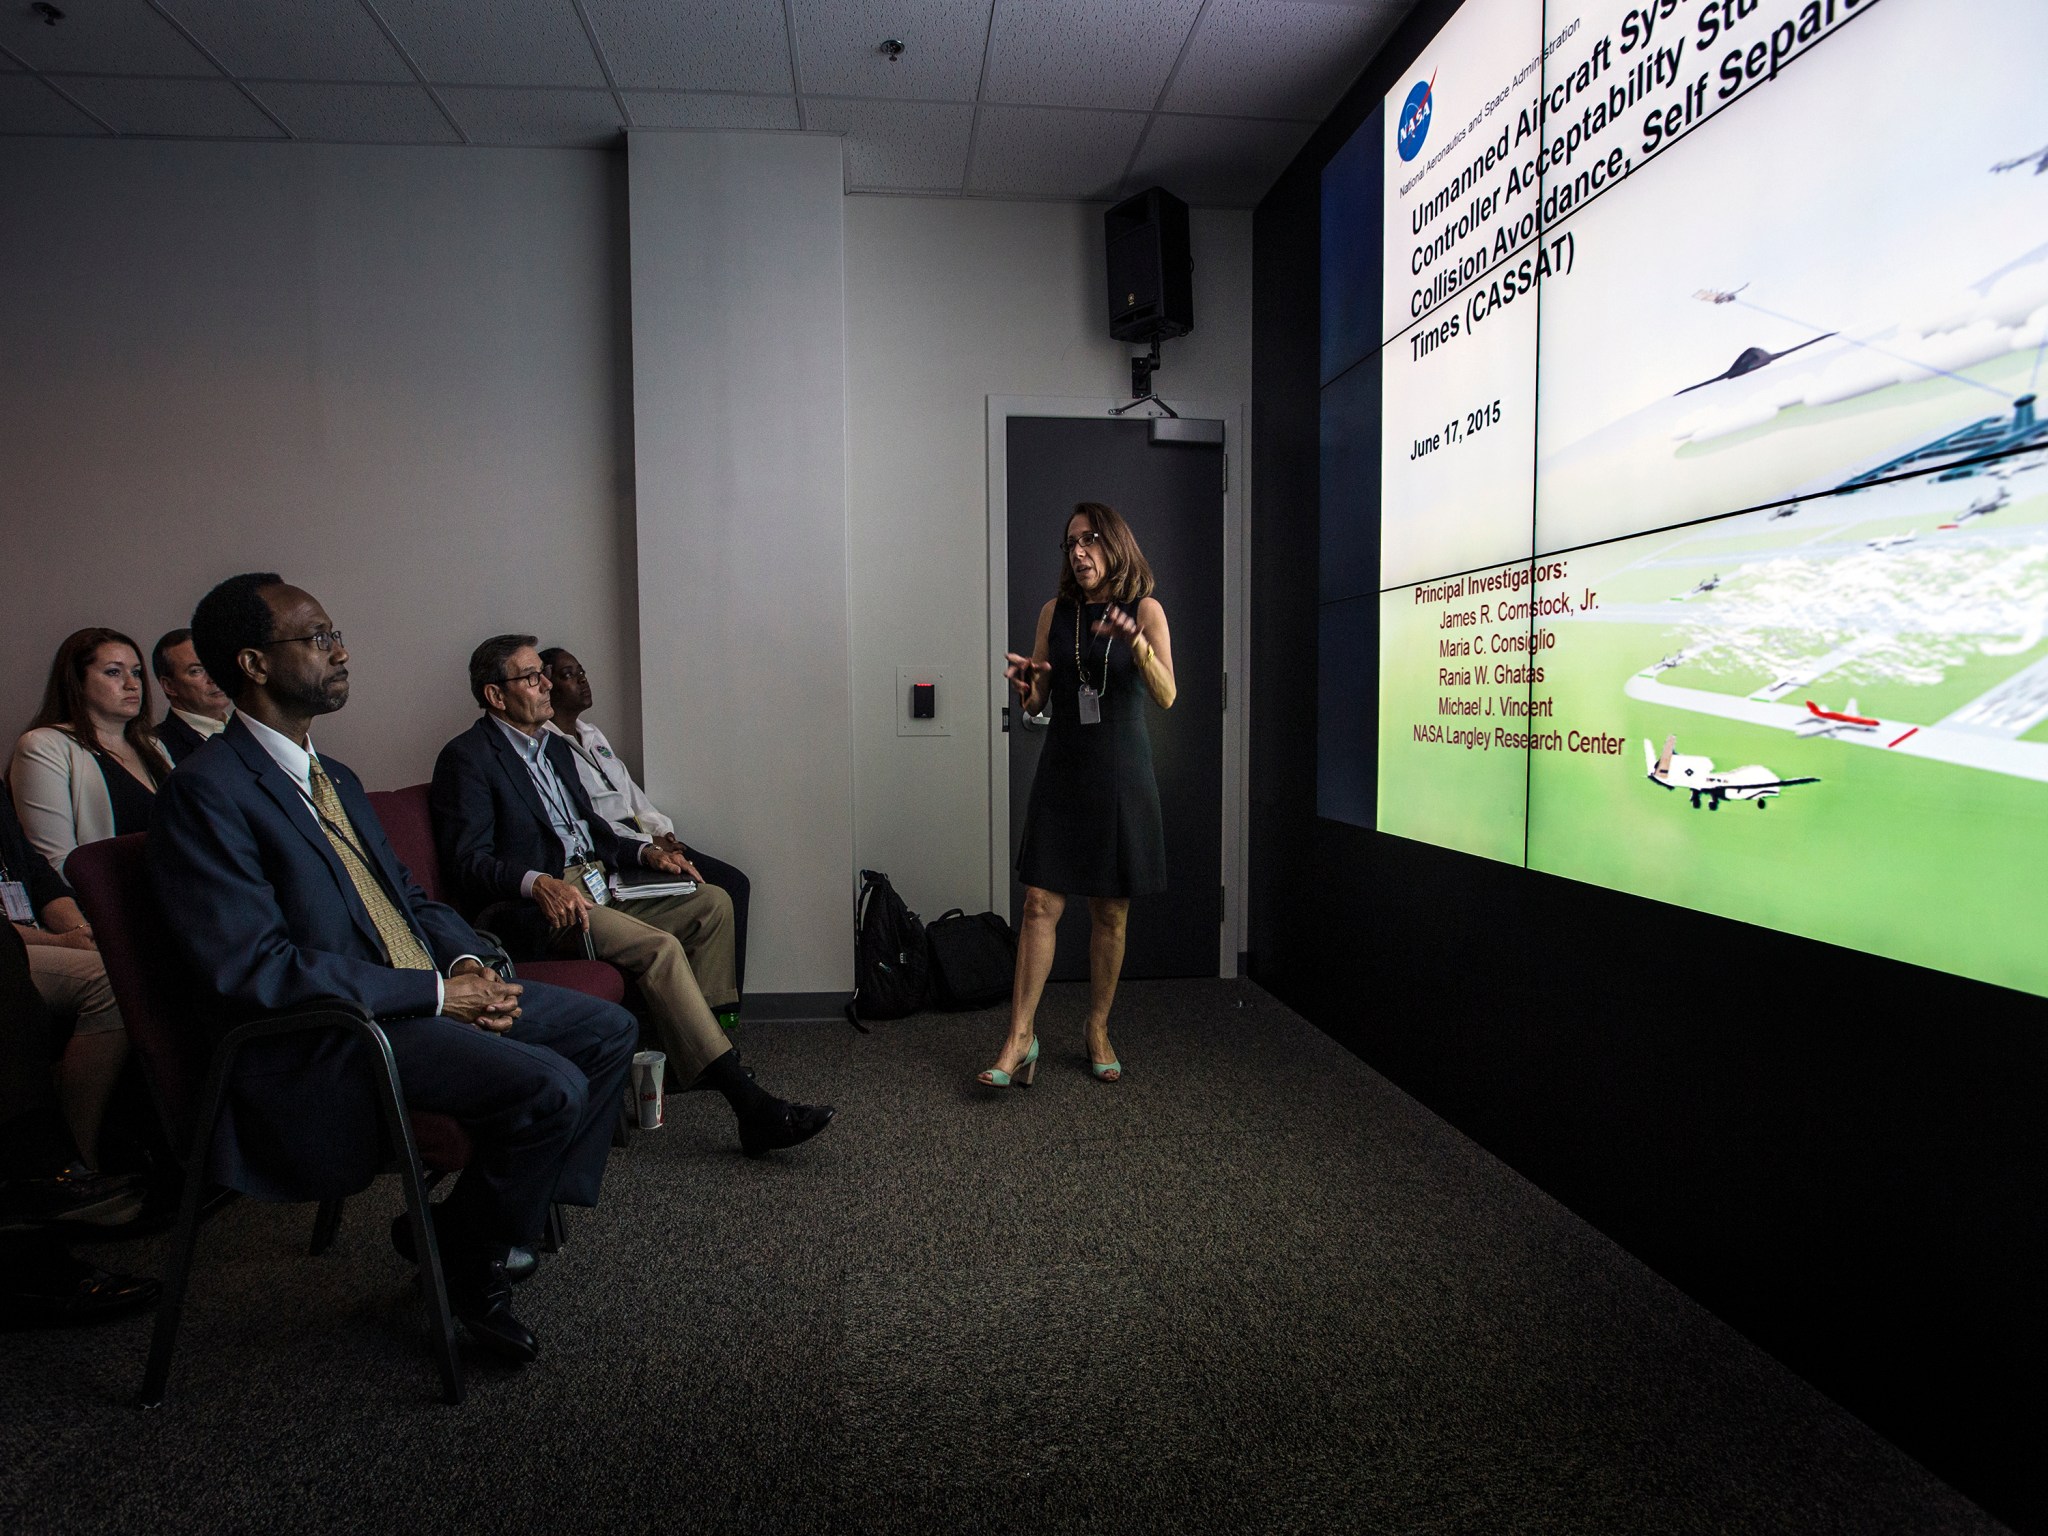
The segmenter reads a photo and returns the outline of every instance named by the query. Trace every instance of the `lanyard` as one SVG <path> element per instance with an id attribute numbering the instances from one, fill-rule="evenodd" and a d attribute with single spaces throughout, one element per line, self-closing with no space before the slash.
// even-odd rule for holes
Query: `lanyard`
<path id="1" fill-rule="evenodd" d="M 623 793 L 621 787 L 612 779 L 600 760 L 580 739 L 571 736 L 566 732 L 560 732 L 562 738 L 579 757 L 596 771 L 607 786 L 615 793 Z"/>
<path id="2" fill-rule="evenodd" d="M 1082 617 L 1085 604 L 1077 602 L 1075 606 L 1075 658 L 1081 689 L 1094 692 L 1100 697 L 1106 697 L 1108 677 L 1108 661 L 1114 638 L 1113 631 L 1105 640 L 1100 672 L 1101 682 L 1099 687 L 1090 689 L 1083 665 L 1082 640 Z"/>
<path id="3" fill-rule="evenodd" d="M 348 829 L 333 822 L 320 809 L 307 788 L 294 778 L 294 785 L 320 825 L 332 836 L 343 843 L 404 918 L 405 908 L 387 884 L 377 864 L 371 860 L 362 846 Z M 408 928 L 412 926 L 409 918 L 405 918 Z"/>
<path id="4" fill-rule="evenodd" d="M 561 821 L 551 828 L 566 844 L 571 862 L 587 858 L 595 849 L 585 832 L 579 828 L 580 818 L 574 814 L 573 802 L 567 802 L 567 794 L 546 758 L 546 740 L 544 736 L 535 739 L 539 742 L 539 759 L 524 758 L 530 776 L 548 808 L 551 818 L 559 816 Z"/>
<path id="5" fill-rule="evenodd" d="M 376 867 L 348 828 L 338 825 L 326 817 L 312 797 L 307 787 L 293 778 L 294 785 L 320 825 L 345 844 L 367 871 L 382 884 L 381 877 L 377 876 Z"/>

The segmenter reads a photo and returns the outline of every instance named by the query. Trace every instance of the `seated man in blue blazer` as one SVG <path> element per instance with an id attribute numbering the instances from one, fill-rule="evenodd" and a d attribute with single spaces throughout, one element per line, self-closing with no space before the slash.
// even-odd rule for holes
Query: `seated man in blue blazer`
<path id="1" fill-rule="evenodd" d="M 512 985 L 492 968 L 496 954 L 455 911 L 425 898 L 395 855 L 353 772 L 314 750 L 309 725 L 348 701 L 348 650 L 319 602 L 271 572 L 222 581 L 199 603 L 192 625 L 199 658 L 235 701 L 235 714 L 215 745 L 190 757 L 159 792 L 148 838 L 152 876 L 175 938 L 201 978 L 237 1013 L 255 1015 L 337 998 L 356 1003 L 378 1020 L 389 1038 L 407 1105 L 455 1117 L 475 1142 L 475 1157 L 433 1218 L 455 1312 L 477 1343 L 516 1363 L 534 1358 L 538 1341 L 511 1311 L 507 1261 L 540 1237 L 550 1201 L 595 1205 L 636 1041 L 637 1023 L 618 1006 L 542 984 Z M 314 1163 L 374 1160 L 374 1124 L 359 1064 L 329 1042 L 288 1039 L 236 1090 L 230 1159 L 259 1148 L 274 1158 L 311 1147 Z M 409 1259 L 410 1229 L 397 1226 L 393 1241 Z M 232 1181 L 260 1193 L 260 1172 Z M 359 1109 L 337 1116 L 336 1101 Z"/>
<path id="2" fill-rule="evenodd" d="M 470 688 L 484 715 L 439 754 L 431 787 L 431 808 L 442 867 L 488 928 L 503 935 L 516 957 L 577 953 L 586 935 L 596 957 L 616 964 L 636 983 L 678 1082 L 716 1088 L 734 1108 L 742 1150 L 752 1156 L 795 1145 L 825 1129 L 833 1108 L 791 1103 L 768 1094 L 740 1064 L 713 1011 L 734 1001 L 732 909 L 725 892 L 706 884 L 687 896 L 620 900 L 609 885 L 621 865 L 680 874 L 682 857 L 650 844 L 624 842 L 593 808 L 566 737 L 542 730 L 552 716 L 551 685 L 531 635 L 499 635 L 480 643 L 469 661 Z"/>

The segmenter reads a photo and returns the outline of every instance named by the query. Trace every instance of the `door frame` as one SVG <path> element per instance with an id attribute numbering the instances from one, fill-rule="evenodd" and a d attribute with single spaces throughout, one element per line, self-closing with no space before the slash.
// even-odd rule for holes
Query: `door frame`
<path id="1" fill-rule="evenodd" d="M 1245 941 L 1248 799 L 1249 688 L 1247 594 L 1249 551 L 1243 486 L 1249 461 L 1243 403 L 1175 398 L 1174 406 L 1180 415 L 1225 422 L 1223 657 L 1227 680 L 1222 735 L 1222 870 L 1225 915 L 1218 932 L 1218 976 L 1235 978 Z M 987 526 L 989 654 L 993 662 L 1009 649 L 1007 602 L 1007 424 L 1012 417 L 1103 418 L 1129 401 L 1107 397 L 987 396 Z M 1001 713 L 1011 696 L 999 669 L 991 665 L 989 731 L 989 907 L 996 912 L 1008 911 L 1010 882 L 1010 773 Z M 1149 407 L 1125 414 L 1124 420 L 1149 420 L 1165 413 Z"/>

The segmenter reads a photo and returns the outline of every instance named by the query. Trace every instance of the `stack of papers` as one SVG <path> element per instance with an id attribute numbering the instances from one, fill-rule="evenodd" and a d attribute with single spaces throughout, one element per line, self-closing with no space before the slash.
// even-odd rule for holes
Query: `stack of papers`
<path id="1" fill-rule="evenodd" d="M 611 878 L 611 890 L 615 899 L 628 900 L 646 899 L 694 895 L 698 888 L 696 882 L 684 876 L 643 867 L 615 871 Z"/>

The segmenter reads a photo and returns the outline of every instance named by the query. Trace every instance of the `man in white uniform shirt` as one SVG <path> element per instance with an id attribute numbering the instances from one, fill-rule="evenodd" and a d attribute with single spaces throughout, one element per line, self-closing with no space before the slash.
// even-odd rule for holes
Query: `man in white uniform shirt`
<path id="1" fill-rule="evenodd" d="M 736 986 L 744 996 L 749 879 L 742 871 L 683 843 L 677 838 L 674 822 L 653 803 L 599 728 L 582 718 L 594 699 L 585 668 L 573 654 L 559 646 L 539 652 L 553 690 L 554 716 L 545 728 L 563 735 L 575 751 L 580 778 L 597 814 L 606 820 L 621 838 L 650 843 L 679 855 L 687 877 L 720 888 L 730 898 L 734 929 Z"/>

